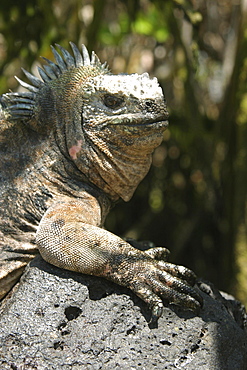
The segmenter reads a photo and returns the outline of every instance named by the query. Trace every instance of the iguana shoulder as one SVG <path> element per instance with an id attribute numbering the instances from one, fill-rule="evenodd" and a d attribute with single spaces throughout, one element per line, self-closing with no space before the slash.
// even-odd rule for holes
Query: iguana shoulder
<path id="1" fill-rule="evenodd" d="M 105 64 L 101 64 L 97 56 L 93 52 L 91 58 L 83 45 L 82 54 L 72 42 L 73 55 L 58 45 L 61 55 L 53 48 L 55 62 L 46 59 L 43 69 L 39 68 L 40 79 L 23 70 L 30 83 L 17 80 L 29 91 L 4 94 L 1 98 L 1 141 L 0 148 L 3 159 L 1 166 L 1 244 L 3 259 L 3 277 L 7 278 L 12 274 L 12 283 L 15 270 L 10 268 L 9 261 L 23 261 L 21 268 L 32 258 L 36 245 L 44 259 L 57 266 L 71 270 L 103 277 L 128 287 L 148 303 L 152 310 L 154 319 L 161 315 L 163 297 L 193 310 L 200 306 L 201 298 L 192 287 L 195 279 L 194 274 L 186 268 L 172 265 L 163 261 L 166 251 L 159 248 L 141 252 L 119 237 L 103 229 L 104 220 L 111 206 L 120 198 L 126 201 L 130 199 L 139 183 L 149 170 L 153 151 L 161 143 L 167 124 L 168 113 L 163 93 L 156 78 L 151 79 L 148 74 L 112 75 Z"/>

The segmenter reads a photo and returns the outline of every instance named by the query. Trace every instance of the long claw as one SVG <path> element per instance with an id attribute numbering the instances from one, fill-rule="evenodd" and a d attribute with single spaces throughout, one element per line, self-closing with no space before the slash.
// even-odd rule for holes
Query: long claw
<path id="1" fill-rule="evenodd" d="M 157 303 L 159 304 L 154 305 L 153 309 L 152 307 L 152 312 L 151 317 L 149 323 L 150 324 L 155 324 L 161 316 L 163 312 L 163 304 Z"/>
<path id="2" fill-rule="evenodd" d="M 170 263 L 163 261 L 159 261 L 159 264 L 160 268 L 173 276 L 174 276 L 182 280 L 185 280 L 189 285 L 194 286 L 197 278 L 193 271 L 183 266 L 181 266 Z"/>

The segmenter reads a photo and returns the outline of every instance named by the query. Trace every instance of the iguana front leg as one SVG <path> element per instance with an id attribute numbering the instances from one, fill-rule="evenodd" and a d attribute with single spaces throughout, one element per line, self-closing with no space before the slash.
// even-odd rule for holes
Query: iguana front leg
<path id="1" fill-rule="evenodd" d="M 100 221 L 100 207 L 95 204 L 85 203 L 80 200 L 60 201 L 49 208 L 40 223 L 37 233 L 37 244 L 41 254 L 46 261 L 59 267 L 82 273 L 103 277 L 107 279 L 129 288 L 149 305 L 152 310 L 152 317 L 154 321 L 161 316 L 163 306 L 161 298 L 167 299 L 169 302 L 181 305 L 192 310 L 197 310 L 201 305 L 201 297 L 192 287 L 195 281 L 195 275 L 185 267 L 172 265 L 162 260 L 163 256 L 167 254 L 165 248 L 163 253 L 161 248 L 153 248 L 145 252 L 136 249 L 119 237 L 99 227 Z"/>

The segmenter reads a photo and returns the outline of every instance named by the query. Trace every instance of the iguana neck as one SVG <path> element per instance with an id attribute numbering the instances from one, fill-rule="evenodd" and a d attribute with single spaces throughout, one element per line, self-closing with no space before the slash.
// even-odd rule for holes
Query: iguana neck
<path id="1" fill-rule="evenodd" d="M 114 135 L 106 131 L 105 137 L 99 139 L 98 135 L 91 132 L 89 145 L 82 146 L 80 158 L 85 158 L 85 161 L 78 161 L 78 166 L 86 175 L 90 182 L 94 184 L 104 191 L 114 201 L 121 197 L 124 201 L 128 201 L 132 196 L 138 185 L 147 173 L 150 167 L 152 158 L 151 157 L 153 150 L 144 146 L 141 151 L 141 140 L 140 140 L 138 150 L 132 148 L 130 143 L 126 143 L 123 139 L 117 143 L 112 144 L 109 140 Z M 158 137 L 155 139 L 160 143 L 162 139 Z"/>

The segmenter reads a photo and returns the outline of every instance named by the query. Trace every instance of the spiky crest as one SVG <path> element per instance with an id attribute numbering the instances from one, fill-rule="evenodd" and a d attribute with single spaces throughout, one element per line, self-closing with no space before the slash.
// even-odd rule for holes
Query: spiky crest
<path id="1" fill-rule="evenodd" d="M 73 52 L 73 56 L 65 49 L 61 45 L 55 44 L 61 53 L 61 56 L 53 46 L 51 47 L 56 63 L 44 57 L 42 57 L 47 64 L 42 67 L 44 68 L 38 67 L 39 74 L 41 79 L 38 78 L 22 68 L 25 75 L 31 83 L 31 84 L 25 82 L 15 76 L 20 85 L 30 91 L 26 92 L 8 93 L 2 95 L 2 101 L 5 106 L 4 109 L 11 118 L 11 120 L 27 120 L 32 117 L 35 105 L 35 101 L 36 95 L 40 88 L 45 84 L 60 77 L 64 73 L 72 69 L 84 67 L 88 66 L 92 66 L 98 69 L 98 71 L 104 74 L 108 72 L 108 68 L 105 62 L 102 65 L 96 54 L 93 51 L 91 58 L 85 45 L 82 45 L 82 54 L 73 42 L 69 42 L 70 45 Z"/>

